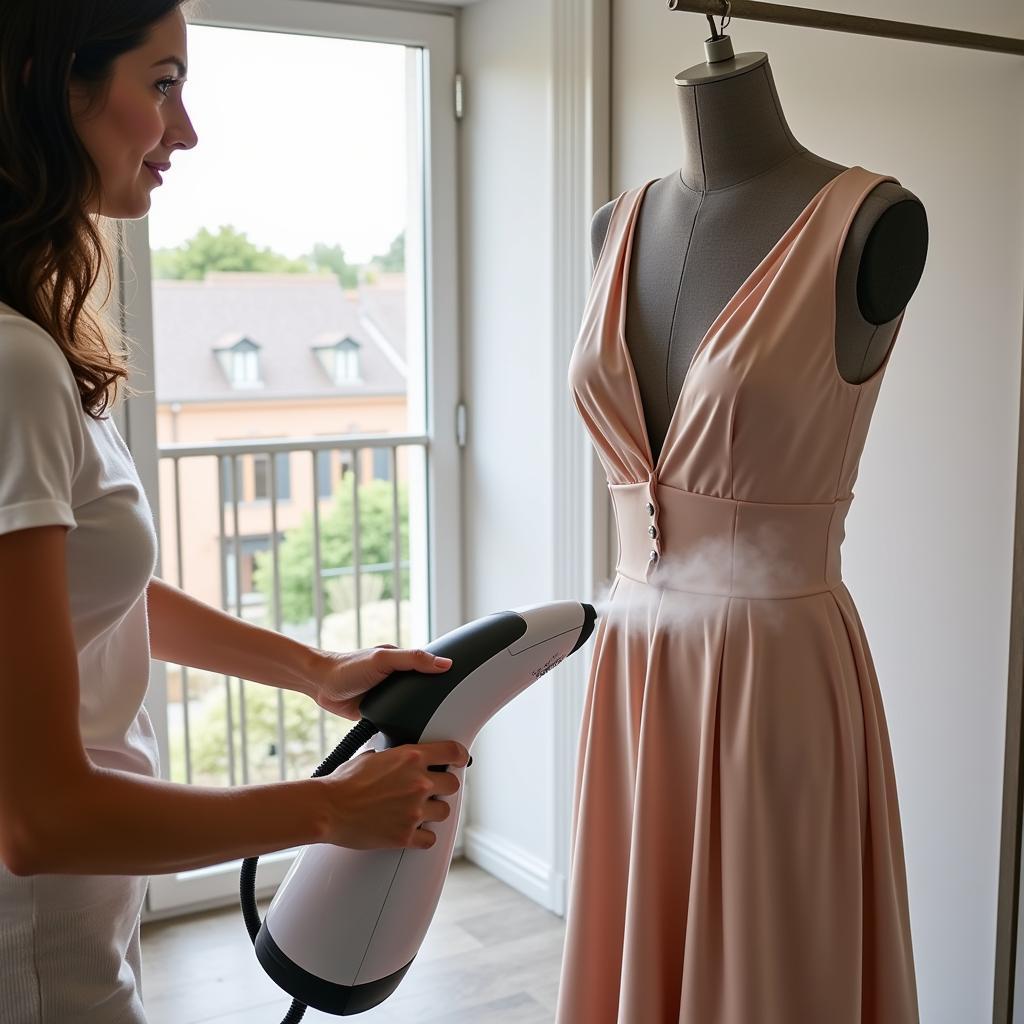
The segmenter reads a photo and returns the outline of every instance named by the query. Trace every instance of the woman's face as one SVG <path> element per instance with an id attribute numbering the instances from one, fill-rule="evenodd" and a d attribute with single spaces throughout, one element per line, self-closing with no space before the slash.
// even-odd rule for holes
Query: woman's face
<path id="1" fill-rule="evenodd" d="M 71 86 L 71 111 L 77 133 L 101 174 L 101 197 L 91 204 L 89 212 L 112 218 L 139 219 L 149 212 L 151 191 L 160 184 L 160 176 L 167 170 L 172 150 L 193 148 L 198 140 L 181 98 L 187 63 L 186 22 L 179 9 L 154 24 L 147 42 L 116 59 L 106 96 L 98 99 L 93 110 L 88 108 L 88 94 L 76 83 Z"/>

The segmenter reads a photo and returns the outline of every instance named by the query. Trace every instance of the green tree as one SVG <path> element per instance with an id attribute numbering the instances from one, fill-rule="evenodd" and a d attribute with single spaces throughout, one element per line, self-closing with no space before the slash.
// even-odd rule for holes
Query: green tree
<path id="1" fill-rule="evenodd" d="M 314 615 L 313 592 L 313 574 L 314 570 L 312 516 L 310 512 L 297 527 L 287 531 L 279 548 L 282 622 L 295 624 L 307 621 Z M 359 494 L 361 566 L 393 562 L 392 509 L 392 484 L 386 481 L 371 481 L 360 486 Z M 329 511 L 320 519 L 321 569 L 353 567 L 353 506 L 351 488 L 343 485 L 335 494 Z M 270 609 L 273 602 L 273 565 L 271 552 L 260 552 L 255 555 L 253 581 L 255 589 L 263 595 Z M 408 497 L 406 484 L 399 482 L 400 556 L 403 562 L 408 558 Z M 368 583 L 364 590 L 383 601 L 394 597 L 392 572 L 372 575 L 378 582 L 372 590 Z M 325 615 L 345 609 L 333 606 L 340 601 L 337 588 L 325 587 L 322 609 Z M 402 581 L 402 598 L 409 597 L 408 577 L 404 575 Z"/>
<path id="2" fill-rule="evenodd" d="M 357 287 L 359 271 L 358 267 L 347 262 L 344 251 L 340 245 L 329 246 L 323 243 L 316 243 L 311 254 L 305 257 L 315 268 L 332 272 L 336 275 L 342 288 L 350 289 Z"/>
<path id="3" fill-rule="evenodd" d="M 386 254 L 374 257 L 373 262 L 384 272 L 400 272 L 405 270 L 405 234 L 403 230 L 392 242 Z"/>
<path id="4" fill-rule="evenodd" d="M 230 225 L 222 225 L 215 235 L 204 227 L 194 236 L 178 247 L 154 250 L 152 260 L 154 278 L 161 278 L 202 280 L 209 271 L 267 272 L 306 273 L 312 269 L 306 259 L 291 259 L 266 247 L 261 249 L 249 240 L 245 232 L 240 232 Z"/>
<path id="5" fill-rule="evenodd" d="M 253 682 L 245 682 L 245 719 L 250 783 L 266 783 L 278 781 L 280 774 L 280 758 L 285 757 L 286 778 L 308 777 L 321 759 L 319 748 L 319 706 L 307 696 L 293 692 L 282 692 L 285 750 L 280 750 L 277 719 L 279 690 Z M 189 675 L 195 696 L 190 703 L 191 723 L 190 746 L 194 783 L 200 785 L 227 784 L 229 779 L 227 725 L 227 704 L 222 677 L 193 670 Z M 232 678 L 232 738 L 237 779 L 241 783 L 242 736 L 238 682 Z M 173 729 L 170 738 L 170 764 L 172 781 L 186 782 L 184 732 Z M 349 731 L 352 722 L 328 714 L 324 733 L 330 749 Z"/>

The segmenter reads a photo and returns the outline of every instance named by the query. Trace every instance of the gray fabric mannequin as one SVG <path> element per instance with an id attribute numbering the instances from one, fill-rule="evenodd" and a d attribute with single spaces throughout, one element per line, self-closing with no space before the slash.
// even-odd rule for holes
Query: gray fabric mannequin
<path id="1" fill-rule="evenodd" d="M 808 152 L 791 134 L 780 105 L 766 53 L 754 52 L 734 56 L 725 35 L 726 59 L 695 65 L 675 76 L 683 130 L 683 160 L 680 170 L 654 182 L 646 192 L 636 223 L 626 305 L 626 337 L 644 407 L 653 458 L 657 459 L 695 347 L 727 302 L 818 191 L 845 167 Z M 869 378 L 883 362 L 894 337 L 895 322 L 921 279 L 927 246 L 927 222 L 923 206 L 911 192 L 893 182 L 882 182 L 871 191 L 855 216 L 842 251 L 837 274 L 836 360 L 841 376 L 852 384 Z M 612 202 L 599 209 L 592 220 L 592 253 L 596 262 L 607 231 Z M 722 55 L 722 47 L 710 45 L 709 56 Z"/>

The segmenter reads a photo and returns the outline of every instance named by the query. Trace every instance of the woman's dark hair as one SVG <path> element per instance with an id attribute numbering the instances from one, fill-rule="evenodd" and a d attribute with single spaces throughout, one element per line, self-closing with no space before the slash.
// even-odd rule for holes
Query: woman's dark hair
<path id="1" fill-rule="evenodd" d="M 127 341 L 120 328 L 120 302 L 113 318 L 103 315 L 116 281 L 114 254 L 120 249 L 118 224 L 90 213 L 89 206 L 100 193 L 100 174 L 77 134 L 72 120 L 69 92 L 72 81 L 84 88 L 90 104 L 104 102 L 115 58 L 145 43 L 154 24 L 184 5 L 183 0 L 5 0 L 0 25 L 0 300 L 45 329 L 62 349 L 76 379 L 84 411 L 97 420 L 116 397 L 119 381 L 128 377 Z M 106 293 L 99 303 L 91 292 L 102 275 L 106 278 Z"/>

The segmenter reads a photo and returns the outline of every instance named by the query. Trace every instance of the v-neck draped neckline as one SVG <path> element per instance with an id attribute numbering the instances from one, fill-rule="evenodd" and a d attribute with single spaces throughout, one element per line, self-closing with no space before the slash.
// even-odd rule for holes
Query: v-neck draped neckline
<path id="1" fill-rule="evenodd" d="M 693 353 L 673 409 L 658 458 L 654 459 L 648 431 L 647 422 L 634 365 L 626 340 L 625 325 L 633 244 L 639 213 L 647 190 L 657 179 L 651 179 L 642 186 L 630 212 L 631 219 L 624 238 L 619 294 L 618 339 L 627 368 L 645 449 L 647 468 L 650 475 L 657 478 L 662 468 L 666 453 L 671 447 L 672 434 L 682 406 L 685 393 L 697 361 L 720 330 L 740 297 L 745 295 L 766 266 L 774 260 L 784 243 L 792 243 L 791 234 L 796 227 L 816 205 L 824 194 L 846 175 L 856 170 L 865 170 L 857 164 L 845 169 L 824 184 L 805 205 L 776 242 L 734 292 L 710 325 Z"/>

